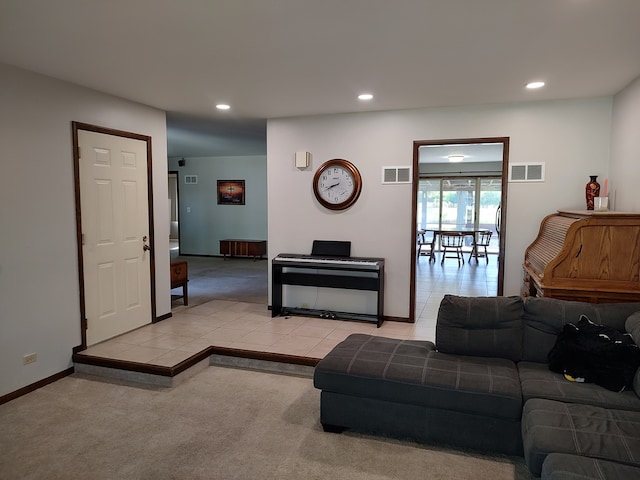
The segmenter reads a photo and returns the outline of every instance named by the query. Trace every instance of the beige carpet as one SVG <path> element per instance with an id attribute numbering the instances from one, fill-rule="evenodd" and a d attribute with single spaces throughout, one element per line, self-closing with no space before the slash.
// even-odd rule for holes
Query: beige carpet
<path id="1" fill-rule="evenodd" d="M 336 434 L 324 433 L 319 423 L 319 392 L 312 387 L 312 379 L 221 367 L 208 367 L 205 371 L 171 390 L 112 384 L 76 375 L 65 378 L 0 407 L 0 479 L 247 479 L 391 479 L 408 480 L 431 479 L 530 479 L 522 459 L 490 457 L 350 433 Z"/>

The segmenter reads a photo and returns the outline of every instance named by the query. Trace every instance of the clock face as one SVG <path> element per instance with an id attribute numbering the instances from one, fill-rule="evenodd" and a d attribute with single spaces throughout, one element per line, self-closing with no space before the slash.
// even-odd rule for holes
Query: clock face
<path id="1" fill-rule="evenodd" d="M 317 201 L 325 207 L 332 210 L 340 210 L 345 209 L 352 205 L 357 199 L 361 190 L 361 179 L 360 174 L 356 167 L 348 161 L 339 159 L 334 159 L 326 162 L 317 170 L 314 179 L 313 188 Z"/>

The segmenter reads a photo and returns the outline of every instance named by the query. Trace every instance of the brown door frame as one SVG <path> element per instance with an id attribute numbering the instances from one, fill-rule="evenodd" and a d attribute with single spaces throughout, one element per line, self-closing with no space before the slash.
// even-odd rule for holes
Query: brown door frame
<path id="1" fill-rule="evenodd" d="M 146 143 L 148 204 L 147 206 L 149 223 L 148 228 L 150 245 L 152 245 L 152 254 L 150 258 L 150 281 L 151 321 L 156 322 L 155 258 L 153 205 L 152 156 L 152 138 L 149 136 L 72 121 L 72 134 L 74 169 L 75 202 L 77 252 L 78 260 L 78 272 L 80 299 L 81 339 L 81 345 L 73 350 L 80 351 L 87 348 L 86 332 L 87 326 L 85 297 L 82 240 L 82 220 L 80 196 L 80 158 L 78 144 L 78 132 L 82 130 L 143 141 Z"/>
<path id="2" fill-rule="evenodd" d="M 501 143 L 503 147 L 502 164 L 500 221 L 498 267 L 498 280 L 497 295 L 503 295 L 504 289 L 504 272 L 505 242 L 507 199 L 509 147 L 510 137 L 489 137 L 485 138 L 448 139 L 438 140 L 422 140 L 413 142 L 413 169 L 412 192 L 411 236 L 412 246 L 411 250 L 410 287 L 410 313 L 409 318 L 411 323 L 415 323 L 416 285 L 415 279 L 416 271 L 416 234 L 417 197 L 419 178 L 419 148 L 423 146 L 444 145 L 457 145 L 487 143 Z"/>

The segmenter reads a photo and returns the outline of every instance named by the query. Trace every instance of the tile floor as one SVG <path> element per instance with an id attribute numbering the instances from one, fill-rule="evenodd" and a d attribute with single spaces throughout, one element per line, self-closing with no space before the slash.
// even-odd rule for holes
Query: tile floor
<path id="1" fill-rule="evenodd" d="M 420 257 L 416 271 L 416 323 L 385 322 L 379 329 L 372 323 L 291 316 L 271 318 L 266 299 L 266 261 L 249 263 L 244 259 L 229 260 L 223 264 L 217 259 L 205 260 L 200 266 L 209 261 L 216 263 L 213 267 L 197 268 L 198 258 L 186 257 L 195 268 L 190 274 L 190 290 L 197 294 L 190 297 L 190 306 L 183 306 L 180 299 L 173 302 L 172 317 L 155 324 L 149 325 L 88 348 L 81 354 L 162 366 L 173 366 L 210 346 L 216 346 L 321 359 L 338 343 L 352 333 L 362 333 L 406 339 L 434 340 L 436 314 L 442 297 L 447 293 L 463 295 L 494 295 L 497 289 L 497 273 L 496 256 L 491 256 L 488 266 L 483 260 L 458 267 L 456 261 L 447 259 L 443 266 L 438 262 L 429 263 L 427 257 Z M 244 269 L 252 269 L 254 277 L 264 270 L 264 291 L 264 301 L 255 302 L 258 295 L 254 290 L 249 300 L 240 297 L 235 299 L 229 290 L 220 298 L 210 298 L 202 294 L 203 287 L 197 285 L 200 274 L 214 269 L 219 277 L 222 268 L 230 270 L 234 261 Z"/>

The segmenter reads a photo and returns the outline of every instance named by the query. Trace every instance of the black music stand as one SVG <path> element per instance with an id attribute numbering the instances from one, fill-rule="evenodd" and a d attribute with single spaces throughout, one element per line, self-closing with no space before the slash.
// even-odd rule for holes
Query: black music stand
<path id="1" fill-rule="evenodd" d="M 351 243 L 350 241 L 337 241 L 315 240 L 314 239 L 312 247 L 311 255 L 315 256 L 330 257 L 350 257 Z"/>

